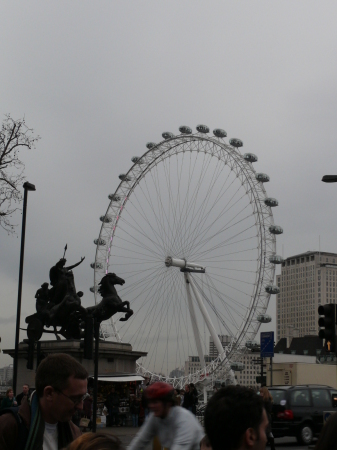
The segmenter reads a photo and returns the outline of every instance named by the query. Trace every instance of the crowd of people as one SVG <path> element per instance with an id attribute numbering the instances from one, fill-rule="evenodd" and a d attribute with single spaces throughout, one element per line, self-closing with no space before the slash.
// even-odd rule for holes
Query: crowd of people
<path id="1" fill-rule="evenodd" d="M 268 440 L 271 446 L 271 450 L 275 449 L 271 426 L 271 406 L 273 400 L 267 388 L 263 386 L 258 393 L 248 388 L 240 386 L 228 386 L 216 391 L 207 404 L 204 416 L 204 430 L 195 416 L 197 401 L 197 392 L 193 384 L 187 385 L 183 391 L 176 390 L 165 382 L 146 383 L 141 392 L 141 396 L 134 394 L 130 402 L 130 409 L 134 427 L 138 426 L 139 413 L 145 398 L 146 402 L 144 409 L 150 413 L 127 450 L 145 450 L 155 437 L 159 439 L 161 446 L 173 450 L 264 450 Z M 1 405 L 0 418 L 0 450 L 124 450 L 122 443 L 117 437 L 106 433 L 84 433 L 73 423 L 72 418 L 76 413 L 92 415 L 92 401 L 87 393 L 87 382 L 88 374 L 85 368 L 71 356 L 63 354 L 53 354 L 44 359 L 36 370 L 35 391 L 29 396 L 29 385 L 24 385 L 22 393 L 15 399 L 13 390 L 9 389 Z M 326 422 L 316 446 L 316 450 L 333 450 L 336 446 L 336 437 L 337 413 Z M 114 422 L 118 427 L 118 416 L 117 412 L 118 396 L 112 388 L 106 400 L 109 410 L 109 414 L 115 418 Z"/>

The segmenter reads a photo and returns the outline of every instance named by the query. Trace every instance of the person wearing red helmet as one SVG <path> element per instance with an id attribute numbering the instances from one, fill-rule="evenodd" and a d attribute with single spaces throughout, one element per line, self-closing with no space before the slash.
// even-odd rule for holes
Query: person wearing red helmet
<path id="1" fill-rule="evenodd" d="M 181 407 L 175 406 L 174 391 L 173 387 L 166 383 L 162 382 L 157 382 L 146 388 L 146 396 L 151 413 L 139 432 L 133 440 L 127 450 L 144 450 L 152 440 L 157 436 L 162 446 L 171 450 L 200 450 L 200 442 L 204 435 L 203 430 L 199 423 L 192 413 Z"/>

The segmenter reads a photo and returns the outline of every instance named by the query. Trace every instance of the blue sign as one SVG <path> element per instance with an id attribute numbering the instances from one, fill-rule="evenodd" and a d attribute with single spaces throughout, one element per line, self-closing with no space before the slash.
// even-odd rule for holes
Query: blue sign
<path id="1" fill-rule="evenodd" d="M 262 358 L 267 357 L 273 357 L 274 355 L 274 333 L 273 331 L 271 332 L 261 332 L 260 335 L 260 355 Z"/>

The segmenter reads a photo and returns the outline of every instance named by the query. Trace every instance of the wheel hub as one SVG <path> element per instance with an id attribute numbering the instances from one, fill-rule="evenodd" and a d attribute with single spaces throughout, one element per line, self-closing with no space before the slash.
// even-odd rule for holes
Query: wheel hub
<path id="1" fill-rule="evenodd" d="M 194 263 L 186 261 L 185 259 L 181 259 L 170 257 L 172 256 L 167 256 L 165 260 L 165 263 L 166 267 L 178 267 L 182 269 L 196 269 L 205 270 L 205 268 L 199 264 Z"/>

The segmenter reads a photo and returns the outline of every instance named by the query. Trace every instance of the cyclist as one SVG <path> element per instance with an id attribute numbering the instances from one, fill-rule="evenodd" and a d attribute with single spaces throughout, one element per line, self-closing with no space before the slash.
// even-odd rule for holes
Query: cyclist
<path id="1" fill-rule="evenodd" d="M 146 396 L 151 413 L 139 432 L 133 440 L 127 450 L 142 450 L 157 436 L 162 446 L 171 450 L 200 450 L 200 442 L 204 435 L 203 429 L 193 414 L 182 407 L 175 406 L 174 393 L 173 387 L 166 383 L 162 382 L 157 382 L 146 388 Z"/>

